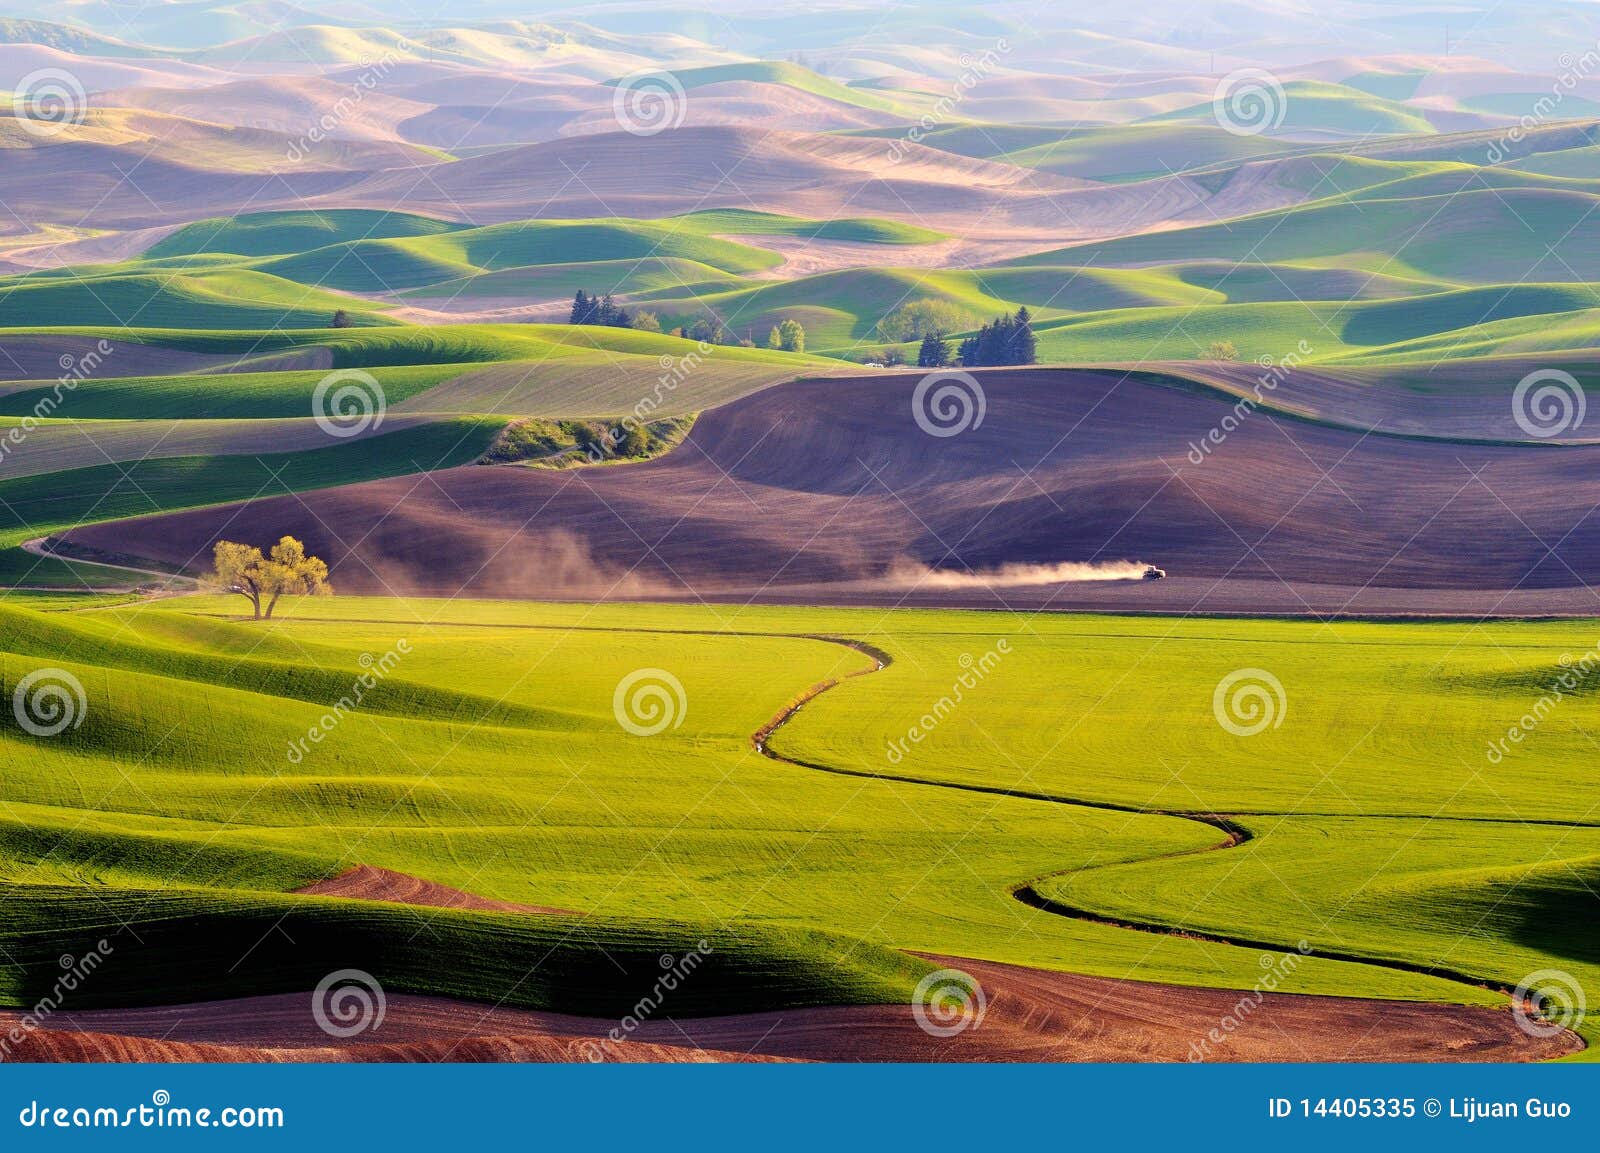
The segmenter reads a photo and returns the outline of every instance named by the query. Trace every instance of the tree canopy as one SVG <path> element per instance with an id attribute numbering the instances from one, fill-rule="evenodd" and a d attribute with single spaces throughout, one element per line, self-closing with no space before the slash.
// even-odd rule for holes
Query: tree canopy
<path id="1" fill-rule="evenodd" d="M 1013 317 L 1002 316 L 982 326 L 977 333 L 962 341 L 959 356 L 962 364 L 967 367 L 978 366 L 1029 365 L 1037 362 L 1036 338 L 1032 328 L 1032 319 L 1027 307 L 1019 307 Z"/>
<path id="2" fill-rule="evenodd" d="M 221 590 L 243 596 L 251 603 L 255 619 L 271 619 L 281 595 L 332 595 L 333 589 L 329 582 L 327 565 L 320 559 L 306 554 L 303 543 L 285 534 L 265 557 L 258 547 L 227 541 L 218 541 L 215 547 L 213 570 L 204 577 L 204 583 Z"/>
<path id="3" fill-rule="evenodd" d="M 792 319 L 787 319 L 770 329 L 768 339 L 768 346 L 772 349 L 798 353 L 804 352 L 805 344 L 805 335 L 803 327 L 799 322 Z"/>
<path id="4" fill-rule="evenodd" d="M 591 325 L 627 328 L 634 327 L 633 317 L 623 307 L 615 303 L 610 293 L 600 296 L 594 296 L 580 289 L 575 294 L 568 322 L 574 325 Z"/>

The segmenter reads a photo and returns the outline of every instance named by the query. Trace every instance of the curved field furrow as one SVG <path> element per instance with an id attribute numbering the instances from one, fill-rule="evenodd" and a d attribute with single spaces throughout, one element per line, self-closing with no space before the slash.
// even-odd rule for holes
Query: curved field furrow
<path id="1" fill-rule="evenodd" d="M 1122 805 L 991 786 L 940 781 L 903 774 L 876 773 L 825 765 L 784 755 L 771 747 L 771 738 L 800 712 L 805 704 L 848 679 L 881 671 L 894 660 L 889 654 L 864 642 L 825 636 L 814 637 L 872 656 L 874 665 L 812 686 L 751 737 L 752 745 L 764 756 L 784 764 L 834 774 L 892 780 L 944 789 L 1025 798 L 1072 806 L 1172 817 L 1201 823 L 1221 831 L 1223 838 L 1215 844 L 1155 854 L 1139 863 L 1146 864 L 1236 848 L 1254 839 L 1252 831 L 1228 816 L 1158 808 Z M 1021 903 L 1051 914 L 1125 929 L 1160 934 L 1175 934 L 1236 947 L 1269 950 L 1294 949 L 1295 943 L 1204 931 L 1152 921 L 1136 921 L 1107 915 L 1043 895 L 1037 887 L 1045 878 L 1015 884 L 1010 893 Z M 1321 948 L 1317 952 L 1326 958 L 1444 979 L 1477 988 L 1493 988 L 1509 997 L 1515 996 L 1513 985 L 1500 978 L 1471 973 L 1437 964 L 1404 961 Z M 1075 875 L 1094 870 L 1092 866 L 1068 871 Z M 1600 828 L 1596 825 L 1573 822 L 1570 827 Z M 1584 1047 L 1574 1036 L 1575 1048 Z"/>

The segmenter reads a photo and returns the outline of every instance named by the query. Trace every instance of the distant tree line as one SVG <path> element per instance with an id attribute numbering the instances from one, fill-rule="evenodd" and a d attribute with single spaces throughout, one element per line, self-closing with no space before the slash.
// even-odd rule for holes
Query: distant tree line
<path id="1" fill-rule="evenodd" d="M 574 297 L 569 317 L 569 324 L 630 328 L 655 332 L 662 332 L 661 322 L 654 314 L 647 312 L 632 313 L 615 302 L 610 293 L 597 297 L 579 288 Z M 672 329 L 670 334 L 705 344 L 756 346 L 750 337 L 737 338 L 715 317 L 702 317 Z M 767 348 L 789 352 L 804 353 L 806 335 L 803 327 L 797 320 L 785 319 L 771 327 L 767 335 Z"/>
<path id="2" fill-rule="evenodd" d="M 1036 339 L 1031 324 L 1031 315 L 1025 307 L 1019 307 L 1013 317 L 1002 316 L 981 326 L 977 333 L 963 340 L 960 345 L 959 356 L 963 366 L 988 366 L 1029 365 L 1037 363 Z"/>
<path id="3" fill-rule="evenodd" d="M 998 317 L 982 325 L 976 333 L 962 340 L 958 349 L 953 352 L 949 342 L 942 331 L 932 330 L 923 335 L 918 354 L 918 366 L 937 368 L 959 364 L 965 368 L 1037 364 L 1037 344 L 1030 313 L 1026 307 L 1019 307 L 1014 315 Z"/>
<path id="4" fill-rule="evenodd" d="M 633 318 L 628 311 L 614 302 L 612 295 L 608 293 L 601 297 L 590 295 L 580 288 L 575 295 L 571 310 L 569 323 L 575 325 L 591 325 L 624 328 L 633 328 Z"/>

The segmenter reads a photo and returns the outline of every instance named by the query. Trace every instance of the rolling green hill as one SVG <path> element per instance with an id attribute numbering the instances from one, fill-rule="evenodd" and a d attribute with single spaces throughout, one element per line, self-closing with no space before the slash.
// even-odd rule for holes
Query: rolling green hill
<path id="1" fill-rule="evenodd" d="M 1099 266 L 1181 262 L 1202 259 L 1303 263 L 1477 284 L 1531 280 L 1600 281 L 1600 218 L 1593 212 L 1600 199 L 1586 192 L 1511 188 L 1469 190 L 1450 195 L 1328 201 L 1211 224 L 1079 246 L 1006 261 L 1004 265 L 1092 263 Z M 1551 249 L 1560 243 L 1559 258 Z"/>
<path id="2" fill-rule="evenodd" d="M 1374 135 L 1429 134 L 1435 130 L 1418 111 L 1398 102 L 1350 86 L 1313 81 L 1292 81 L 1282 86 L 1282 99 L 1273 102 L 1281 107 L 1282 120 L 1273 131 L 1284 133 L 1324 132 L 1335 135 L 1361 138 Z M 1216 110 L 1211 102 L 1148 118 L 1152 121 L 1178 121 L 1216 124 Z"/>
<path id="3" fill-rule="evenodd" d="M 71 588 L 80 584 L 69 565 L 23 553 L 18 546 L 26 540 L 86 524 L 285 492 L 293 492 L 467 464 L 482 454 L 505 423 L 505 418 L 467 417 L 436 421 L 381 434 L 290 453 L 154 459 L 108 464 L 0 481 L 0 497 L 7 514 L 0 528 L 0 583 L 58 584 Z"/>
<path id="4" fill-rule="evenodd" d="M 146 258 L 189 256 L 205 253 L 262 256 L 294 254 L 335 244 L 435 235 L 469 226 L 402 212 L 350 209 L 346 210 L 270 212 L 206 219 L 182 227 L 144 252 Z"/>
<path id="5" fill-rule="evenodd" d="M 1145 123 L 1086 128 L 1064 131 L 1058 138 L 1001 154 L 995 158 L 1061 175 L 1111 182 L 1125 182 L 1161 177 L 1171 173 L 1278 154 L 1294 147 L 1264 136 L 1243 136 L 1229 133 L 1214 124 Z"/>
<path id="6" fill-rule="evenodd" d="M 240 268 L 222 268 L 189 273 L 139 273 L 99 275 L 89 278 L 57 276 L 0 278 L 0 327 L 112 326 L 129 325 L 193 329 L 305 328 L 326 326 L 336 311 L 346 310 L 354 324 L 389 325 L 379 306 L 297 284 L 275 276 Z"/>
<path id="7" fill-rule="evenodd" d="M 809 1005 L 907 1001 L 927 966 L 904 949 L 1181 985 L 1260 988 L 1263 952 L 1299 951 L 1278 991 L 1497 1006 L 1524 974 L 1558 960 L 1586 982 L 1600 979 L 1584 933 L 1594 899 L 1580 881 L 1600 847 L 1592 783 L 1572 780 L 1570 761 L 1587 746 L 1580 713 L 1558 709 L 1505 764 L 1482 765 L 1482 747 L 1587 637 L 1573 622 L 1381 624 L 1124 618 L 747 607 L 734 628 L 712 607 L 360 599 L 293 600 L 270 625 L 237 620 L 237 597 L 48 614 L 0 603 L 0 675 L 50 665 L 84 687 L 82 722 L 50 740 L 3 728 L 7 810 L 0 822 L 0 878 L 11 882 L 0 939 L 12 961 L 0 978 L 0 1001 L 27 1006 L 80 943 L 133 930 L 143 943 L 70 1006 L 165 1002 L 300 990 L 336 965 L 362 965 L 388 988 L 577 1013 L 622 1014 L 640 994 L 628 972 L 659 973 L 655 953 L 709 945 L 677 1011 L 685 1016 Z M 579 910 L 584 919 L 429 909 L 431 933 L 419 944 L 414 909 L 289 893 L 363 862 L 493 897 Z M 1240 666 L 1276 669 L 1292 704 L 1284 722 L 1244 742 L 1216 723 L 1212 698 L 1217 679 Z M 674 726 L 649 738 L 618 732 L 614 686 L 637 668 L 667 669 L 688 702 Z M 950 671 L 984 650 L 1014 652 L 886 778 L 882 750 L 949 688 Z M 302 763 L 286 771 L 282 754 L 397 636 L 407 655 Z M 751 755 L 749 735 L 806 687 L 834 682 L 772 740 L 785 762 Z M 1169 810 L 1227 813 L 1254 840 L 1236 846 L 1212 826 Z M 1037 707 L 1042 692 L 1095 716 L 1063 736 L 1058 712 Z M 1014 895 L 1026 883 L 1089 917 L 1027 908 Z M 867 638 L 893 660 L 882 670 L 826 637 Z M 1170 765 L 1195 748 L 1181 800 L 1171 799 Z M 474 956 L 473 966 L 438 969 L 440 949 Z M 585 789 L 549 766 L 582 761 Z M 1016 760 L 983 755 L 1002 730 Z M 1439 764 L 1445 761 L 1480 765 L 1468 783 Z M 1357 747 L 1331 780 L 1329 751 Z M 1267 943 L 1249 947 L 1200 938 L 1208 932 Z"/>
<path id="8" fill-rule="evenodd" d="M 777 253 L 721 236 L 781 236 L 898 246 L 934 243 L 946 237 L 931 230 L 890 220 L 855 218 L 815 220 L 725 208 L 659 220 L 530 220 L 475 228 L 413 215 L 355 211 L 273 213 L 198 222 L 158 242 L 138 262 L 96 268 L 97 275 L 131 274 L 203 261 L 207 267 L 226 267 L 228 252 L 238 256 L 232 267 L 319 288 L 368 293 L 397 292 L 440 286 L 439 294 L 497 296 L 528 290 L 559 298 L 582 288 L 596 292 L 691 287 L 773 269 L 784 261 Z M 521 269 L 524 275 L 495 275 Z"/>
<path id="9" fill-rule="evenodd" d="M 910 103 L 904 97 L 893 99 L 874 91 L 844 85 L 794 63 L 783 61 L 757 61 L 672 70 L 670 74 L 686 92 L 708 85 L 740 81 L 752 83 L 781 85 L 845 104 L 880 112 L 906 112 Z M 617 85 L 621 77 L 608 82 Z"/>

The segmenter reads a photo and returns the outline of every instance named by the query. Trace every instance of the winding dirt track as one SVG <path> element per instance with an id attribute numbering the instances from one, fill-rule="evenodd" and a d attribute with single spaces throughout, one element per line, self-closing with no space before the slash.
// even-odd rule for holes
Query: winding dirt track
<path id="1" fill-rule="evenodd" d="M 307 995 L 279 995 L 179 1006 L 89 1011 L 50 1018 L 11 1048 L 8 1059 L 24 1061 L 515 1061 L 710 1062 L 764 1060 L 881 1061 L 1536 1061 L 1570 1055 L 1584 1046 L 1569 1030 L 1535 1038 L 1520 1030 L 1512 1013 L 1475 1007 L 1173 986 L 1033 969 L 988 961 L 925 954 L 980 990 L 967 1001 L 968 1024 L 950 1036 L 930 1035 L 911 1006 L 846 1006 L 694 1019 L 647 1020 L 624 1036 L 613 1021 L 478 1005 L 435 997 L 391 994 L 380 1026 L 335 1043 L 319 1027 Z M 562 910 L 497 901 L 389 870 L 361 866 L 299 893 L 443 906 L 560 914 Z M 809 637 L 866 655 L 873 663 L 811 686 L 750 738 L 759 753 L 786 766 L 847 775 L 873 776 L 787 757 L 771 749 L 771 738 L 812 700 L 847 679 L 880 671 L 893 661 L 889 654 L 863 641 L 824 635 Z M 1148 811 L 1090 801 L 898 776 L 897 781 L 1122 811 Z M 1201 852 L 1231 848 L 1248 840 L 1249 831 L 1219 815 L 1165 812 L 1216 827 L 1224 839 Z M 1026 882 L 1012 890 L 1018 900 L 1052 914 L 1098 922 L 1107 919 L 1048 900 Z M 1339 958 L 1483 985 L 1470 976 L 1342 954 Z M 1277 944 L 1185 932 L 1189 936 L 1290 954 Z M 0 1032 L 21 1022 L 15 1011 L 0 1014 Z M 1124 924 L 1125 928 L 1167 933 L 1171 926 Z"/>

